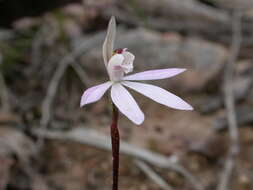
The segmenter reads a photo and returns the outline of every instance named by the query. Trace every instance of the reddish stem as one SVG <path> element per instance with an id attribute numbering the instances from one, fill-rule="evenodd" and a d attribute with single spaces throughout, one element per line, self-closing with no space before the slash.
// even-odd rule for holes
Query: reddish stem
<path id="1" fill-rule="evenodd" d="M 113 168 L 113 183 L 112 190 L 118 190 L 118 180 L 119 162 L 119 157 L 120 141 L 120 137 L 118 127 L 118 110 L 114 104 L 113 105 L 113 113 L 112 117 L 111 132 L 111 136 L 112 150 Z"/>

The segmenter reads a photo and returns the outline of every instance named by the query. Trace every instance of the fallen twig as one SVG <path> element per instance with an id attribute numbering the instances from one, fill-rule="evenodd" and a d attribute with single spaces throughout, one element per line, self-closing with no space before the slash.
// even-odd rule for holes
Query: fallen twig
<path id="1" fill-rule="evenodd" d="M 137 1 L 133 4 L 128 3 L 124 1 L 117 1 L 118 6 L 112 6 L 108 9 L 101 9 L 102 13 L 107 17 L 112 14 L 125 23 L 139 27 L 140 26 L 151 28 L 155 30 L 164 31 L 173 31 L 182 32 L 186 31 L 192 35 L 196 34 L 201 35 L 208 39 L 220 42 L 227 44 L 230 44 L 231 39 L 228 37 L 232 32 L 229 24 L 232 20 L 229 14 L 224 10 L 210 6 L 204 4 L 199 1 L 193 0 L 187 0 L 182 1 L 174 0 L 141 0 Z M 242 19 L 243 24 L 242 31 L 244 35 L 243 46 L 251 46 L 253 39 L 251 34 L 252 32 L 252 27 L 253 19 Z M 159 16 L 156 15 L 158 9 L 159 11 Z M 226 3 L 227 5 L 233 4 L 232 3 Z M 145 4 L 145 6 L 141 5 Z M 141 10 L 140 12 L 137 10 Z"/>
<path id="2" fill-rule="evenodd" d="M 240 76 L 234 80 L 233 85 L 233 89 L 234 99 L 235 103 L 243 101 L 248 98 L 248 97 L 253 86 L 253 80 L 251 72 L 250 74 L 249 74 L 245 76 Z M 202 114 L 209 114 L 218 110 L 223 107 L 224 107 L 224 98 L 220 95 L 213 95 L 215 96 L 210 96 L 203 101 L 199 109 Z"/>
<path id="3" fill-rule="evenodd" d="M 34 38 L 32 42 L 31 55 L 31 60 L 32 64 L 35 64 L 33 65 L 37 66 L 39 65 L 41 61 L 42 47 L 43 43 L 45 40 L 45 38 L 44 33 L 48 32 L 49 33 L 48 29 L 46 24 L 42 24 L 42 26 L 40 28 L 36 33 Z"/>
<path id="4" fill-rule="evenodd" d="M 87 74 L 83 69 L 80 64 L 76 62 L 72 62 L 72 63 L 71 65 L 74 70 L 80 79 L 82 83 L 86 86 L 90 86 L 91 84 L 91 80 L 89 79 Z"/>
<path id="5" fill-rule="evenodd" d="M 8 94 L 8 90 L 5 82 L 4 77 L 1 70 L 0 71 L 0 95 L 2 107 L 3 110 L 7 112 L 10 111 L 9 99 Z M 0 66 L 2 63 L 2 57 L 0 54 Z"/>
<path id="6" fill-rule="evenodd" d="M 42 104 L 42 116 L 40 122 L 40 127 L 46 129 L 50 121 L 52 113 L 52 106 L 55 96 L 57 92 L 60 81 L 62 78 L 69 65 L 74 63 L 76 58 L 90 49 L 97 46 L 100 42 L 101 44 L 103 39 L 105 32 L 101 32 L 88 39 L 82 43 L 79 44 L 71 53 L 66 56 L 60 61 L 59 65 L 54 74 L 50 82 L 46 95 Z M 43 145 L 43 138 L 39 136 L 38 137 L 38 143 L 37 143 L 39 147 Z M 76 68 L 76 65 L 72 67 Z M 84 80 L 84 77 L 80 79 Z M 80 74 L 80 71 L 77 73 Z"/>
<path id="7" fill-rule="evenodd" d="M 198 190 L 203 190 L 203 188 L 199 181 L 189 172 L 180 165 L 173 160 L 175 159 L 170 159 L 163 155 L 156 153 L 150 151 L 145 149 L 139 148 L 133 145 L 129 144 L 125 142 L 121 142 L 121 146 L 120 153 L 142 160 L 151 164 L 158 167 L 166 169 L 170 169 L 181 174 L 183 176 Z M 99 134 L 94 130 L 88 129 L 81 127 L 83 128 L 76 128 L 68 132 L 53 131 L 43 130 L 35 130 L 33 134 L 41 136 L 44 138 L 53 139 L 68 140 L 80 143 L 98 148 L 107 151 L 111 151 L 111 145 L 110 138 L 104 135 Z"/>
<path id="8" fill-rule="evenodd" d="M 235 110 L 235 104 L 233 90 L 233 83 L 234 69 L 236 62 L 240 49 L 242 37 L 241 36 L 241 13 L 242 12 L 234 10 L 233 21 L 233 37 L 231 49 L 231 55 L 229 60 L 226 66 L 224 76 L 224 81 L 225 105 L 227 112 L 228 125 L 229 129 L 230 143 L 230 147 L 228 155 L 226 160 L 224 169 L 221 175 L 221 179 L 220 182 L 217 187 L 217 190 L 228 190 L 229 188 L 229 184 L 232 173 L 235 166 L 235 162 L 240 150 L 239 139 L 239 135 L 236 115 Z"/>
<path id="9" fill-rule="evenodd" d="M 144 162 L 139 160 L 135 160 L 135 163 L 141 170 L 143 172 L 152 180 L 158 185 L 159 185 L 160 188 L 166 190 L 173 190 L 174 188 L 170 186 L 167 182 L 154 171 Z"/>
<path id="10" fill-rule="evenodd" d="M 241 106 L 239 106 L 236 110 L 237 123 L 239 128 L 251 125 L 252 123 L 253 125 L 253 109 L 249 107 Z M 220 131 L 227 130 L 228 128 L 228 121 L 225 115 L 223 116 L 218 118 L 214 120 L 213 127 L 215 130 Z"/>
<path id="11" fill-rule="evenodd" d="M 105 34 L 104 32 L 101 32 L 88 39 L 79 45 L 78 47 L 74 48 L 73 52 L 72 52 L 66 56 L 60 61 L 59 65 L 54 74 L 50 82 L 49 87 L 48 87 L 46 96 L 42 104 L 42 116 L 40 121 L 41 127 L 45 128 L 46 127 L 47 127 L 50 121 L 51 113 L 51 107 L 57 91 L 60 81 L 64 74 L 68 66 L 75 61 L 76 58 L 90 49 L 97 46 L 100 43 L 102 43 L 103 38 Z M 72 67 L 76 68 L 76 65 Z"/>
<path id="12" fill-rule="evenodd" d="M 40 172 L 38 172 L 38 168 L 34 167 L 34 162 L 32 165 L 31 163 L 33 159 L 37 152 L 36 148 L 30 138 L 29 138 L 21 131 L 14 128 L 6 127 L 2 127 L 1 125 L 0 132 L 0 147 L 1 167 L 9 166 L 8 165 L 8 163 L 4 163 L 1 159 L 5 158 L 10 161 L 15 158 L 15 162 L 10 165 L 16 164 L 20 166 L 17 167 L 31 180 L 31 185 L 29 189 L 44 190 L 49 190 L 49 188 L 46 183 L 45 179 L 41 176 Z M 1 188 L 3 184 L 1 184 L 1 180 L 3 180 L 4 179 L 2 173 L 0 175 L 1 177 L 0 182 L 0 189 L 2 190 L 7 188 Z M 9 167 L 9 171 L 14 172 Z M 2 168 L 0 172 L 3 172 Z"/>

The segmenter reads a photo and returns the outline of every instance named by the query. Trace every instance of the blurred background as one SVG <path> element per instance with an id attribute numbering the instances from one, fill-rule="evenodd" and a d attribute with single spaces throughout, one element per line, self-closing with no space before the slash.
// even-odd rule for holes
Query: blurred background
<path id="1" fill-rule="evenodd" d="M 81 95 L 86 88 L 107 81 L 107 76 L 102 57 L 102 45 L 110 16 L 115 15 L 118 24 L 117 33 L 116 48 L 127 48 L 136 56 L 134 73 L 150 69 L 175 67 L 188 68 L 187 72 L 167 80 L 156 81 L 155 83 L 183 98 L 194 107 L 194 111 L 180 111 L 167 108 L 131 91 L 147 117 L 141 127 L 136 126 L 123 116 L 120 117 L 120 131 L 123 144 L 121 145 L 120 190 L 164 190 L 218 189 L 222 180 L 223 169 L 227 161 L 227 156 L 231 148 L 228 122 L 226 118 L 227 110 L 224 105 L 226 85 L 224 81 L 224 75 L 229 64 L 234 73 L 232 80 L 236 109 L 240 140 L 240 153 L 235 155 L 233 171 L 228 181 L 229 189 L 240 190 L 253 190 L 253 184 L 253 76 L 253 0 L 82 0 L 45 0 L 41 1 L 23 0 L 0 0 L 0 7 L 0 145 L 0 190 L 106 190 L 111 188 L 111 170 L 110 129 L 111 107 L 107 96 L 98 102 L 81 109 L 79 103 Z M 231 46 L 240 49 L 239 54 L 231 50 Z"/>

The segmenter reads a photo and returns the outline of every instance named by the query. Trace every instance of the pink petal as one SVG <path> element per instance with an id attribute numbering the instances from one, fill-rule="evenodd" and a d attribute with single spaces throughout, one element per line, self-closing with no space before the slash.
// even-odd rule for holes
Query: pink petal
<path id="1" fill-rule="evenodd" d="M 80 106 L 82 107 L 83 106 L 87 104 L 95 102 L 99 100 L 104 94 L 112 84 L 112 82 L 110 81 L 96 86 L 94 86 L 86 90 L 83 94 L 81 98 Z"/>
<path id="2" fill-rule="evenodd" d="M 191 106 L 183 100 L 177 96 L 159 87 L 153 85 L 140 83 L 136 82 L 132 82 L 124 81 L 122 84 L 144 95 L 159 103 L 172 108 L 183 110 L 193 110 L 192 106 Z"/>
<path id="3" fill-rule="evenodd" d="M 116 24 L 115 17 L 111 17 L 110 21 L 108 26 L 107 33 L 103 46 L 103 57 L 105 65 L 107 66 L 107 65 L 109 61 L 112 56 L 113 53 L 114 43 L 116 35 Z"/>
<path id="4" fill-rule="evenodd" d="M 126 76 L 122 79 L 127 80 L 152 80 L 163 79 L 167 78 L 172 77 L 181 73 L 185 71 L 187 69 L 177 68 L 171 68 L 169 69 L 165 69 L 151 70 L 138 73 Z"/>
<path id="5" fill-rule="evenodd" d="M 117 107 L 120 111 L 122 113 L 127 117 L 133 122 L 138 125 L 140 125 L 144 120 L 144 115 L 142 111 L 140 109 L 138 105 L 134 99 L 128 91 L 119 83 L 114 83 L 111 89 L 111 97 L 113 102 Z"/>

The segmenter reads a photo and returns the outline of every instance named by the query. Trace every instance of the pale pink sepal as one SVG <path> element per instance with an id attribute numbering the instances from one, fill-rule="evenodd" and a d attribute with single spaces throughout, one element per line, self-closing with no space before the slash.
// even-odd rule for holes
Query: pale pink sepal
<path id="1" fill-rule="evenodd" d="M 102 98 L 102 97 L 105 93 L 110 87 L 113 83 L 114 82 L 109 81 L 108 82 L 95 86 L 92 87 L 86 90 L 83 94 L 81 98 L 80 106 L 83 106 L 87 104 L 95 102 Z"/>
<path id="2" fill-rule="evenodd" d="M 140 109 L 138 105 L 130 93 L 119 83 L 116 83 L 112 86 L 111 91 L 111 97 L 114 104 L 115 104 L 122 114 L 123 114 L 127 117 L 133 122 L 138 125 L 140 125 L 144 120 L 144 115 L 142 111 Z"/>
<path id="3" fill-rule="evenodd" d="M 185 71 L 187 69 L 177 68 L 171 68 L 169 69 L 164 69 L 150 70 L 134 74 L 130 75 L 124 77 L 123 80 L 153 80 L 169 78 L 179 74 Z"/>
<path id="4" fill-rule="evenodd" d="M 107 65 L 109 61 L 112 56 L 114 47 L 114 43 L 116 35 L 116 23 L 115 18 L 116 17 L 112 16 L 109 23 L 107 31 L 107 34 L 105 40 L 103 44 L 103 57 L 105 66 L 107 66 Z"/>
<path id="5" fill-rule="evenodd" d="M 187 103 L 179 97 L 159 87 L 153 85 L 140 83 L 136 82 L 132 82 L 124 81 L 122 84 L 140 93 L 157 102 L 164 105 L 175 109 L 184 110 L 193 110 L 192 106 Z"/>

